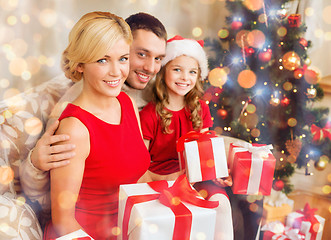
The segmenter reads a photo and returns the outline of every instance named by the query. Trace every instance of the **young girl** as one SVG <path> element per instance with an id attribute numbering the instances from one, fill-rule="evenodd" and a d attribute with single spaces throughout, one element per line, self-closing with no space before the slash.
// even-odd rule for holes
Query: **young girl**
<path id="1" fill-rule="evenodd" d="M 122 18 L 107 12 L 93 12 L 84 15 L 75 25 L 70 33 L 68 46 L 63 53 L 63 61 L 62 66 L 67 77 L 74 81 L 84 81 L 82 92 L 72 104 L 68 104 L 59 119 L 60 124 L 56 134 L 68 134 L 70 138 L 68 142 L 76 145 L 76 153 L 70 160 L 70 164 L 50 170 L 51 186 L 51 203 L 52 221 L 45 230 L 44 239 L 48 239 L 83 230 L 96 240 L 111 239 L 116 239 L 119 233 L 117 228 L 118 194 L 120 184 L 136 183 L 144 174 L 147 170 L 150 162 L 150 157 L 143 141 L 140 128 L 138 110 L 131 98 L 120 90 L 129 72 L 129 51 L 132 38 L 130 28 Z M 131 151 L 126 151 L 129 145 Z"/>
<path id="2" fill-rule="evenodd" d="M 179 166 L 178 155 L 176 149 L 176 143 L 179 138 L 188 132 L 193 130 L 200 131 L 207 131 L 213 124 L 208 106 L 205 102 L 199 99 L 203 92 L 202 85 L 202 81 L 207 77 L 208 71 L 207 57 L 203 49 L 202 42 L 198 42 L 192 39 L 184 39 L 178 35 L 167 41 L 166 57 L 162 60 L 162 67 L 155 80 L 153 99 L 140 113 L 141 122 L 144 141 L 151 155 L 151 164 L 149 169 L 153 180 L 174 180 L 184 172 L 179 170 Z M 229 201 L 223 186 L 231 185 L 231 179 L 222 180 L 222 179 L 200 182 L 193 186 L 208 199 L 212 200 L 216 200 L 220 202 L 217 212 L 215 239 L 233 239 L 233 233 L 231 209 Z"/>

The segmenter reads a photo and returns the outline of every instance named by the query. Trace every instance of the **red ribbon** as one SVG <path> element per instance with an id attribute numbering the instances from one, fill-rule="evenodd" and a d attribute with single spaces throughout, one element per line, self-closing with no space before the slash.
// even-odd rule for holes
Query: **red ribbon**
<path id="1" fill-rule="evenodd" d="M 151 182 L 147 184 L 155 191 L 160 193 L 156 194 L 144 195 L 129 196 L 127 200 L 124 213 L 123 220 L 122 235 L 124 240 L 128 240 L 128 225 L 131 213 L 132 208 L 134 204 L 154 200 L 159 199 L 160 203 L 168 207 L 172 210 L 175 215 L 175 223 L 173 236 L 173 240 L 186 240 L 190 238 L 190 232 L 192 221 L 192 214 L 188 208 L 182 202 L 186 202 L 199 207 L 208 208 L 216 208 L 220 204 L 216 201 L 210 201 L 202 199 L 196 191 L 192 189 L 185 175 L 181 175 L 174 183 L 172 187 L 168 187 L 168 181 L 161 181 Z"/>
<path id="2" fill-rule="evenodd" d="M 325 128 L 321 128 L 317 126 L 314 124 L 312 124 L 311 128 L 311 132 L 313 136 L 313 141 L 317 142 L 325 138 L 329 138 L 331 141 L 331 122 L 328 121 L 324 127 Z"/>
<path id="3" fill-rule="evenodd" d="M 315 211 L 318 209 L 314 208 L 310 208 L 310 206 L 307 202 L 303 210 L 299 210 L 296 212 L 303 214 L 303 216 L 295 220 L 297 220 L 297 221 L 293 227 L 298 228 L 300 228 L 303 221 L 308 221 L 312 224 L 311 225 L 309 232 L 311 233 L 311 240 L 315 240 L 317 235 L 317 231 L 314 230 L 318 228 L 319 228 L 319 222 L 315 216 Z"/>
<path id="4" fill-rule="evenodd" d="M 211 131 L 206 131 L 202 133 L 193 131 L 191 131 L 179 138 L 177 144 L 177 151 L 180 155 L 180 159 L 182 168 L 184 168 L 185 164 L 184 158 L 183 156 L 184 146 L 185 142 L 197 141 L 199 151 L 199 155 L 201 170 L 201 175 L 203 180 L 208 180 L 216 178 L 216 173 L 215 168 L 211 167 L 209 163 L 209 160 L 214 160 L 214 156 L 213 151 L 212 144 L 210 139 L 216 137 L 216 133 L 217 132 L 209 130 Z"/>
<path id="5" fill-rule="evenodd" d="M 183 36 L 177 35 L 172 38 L 168 40 L 167 39 L 167 43 L 177 40 L 190 40 L 198 42 L 198 43 L 202 48 L 204 45 L 204 40 L 197 40 L 185 38 L 181 37 Z"/>

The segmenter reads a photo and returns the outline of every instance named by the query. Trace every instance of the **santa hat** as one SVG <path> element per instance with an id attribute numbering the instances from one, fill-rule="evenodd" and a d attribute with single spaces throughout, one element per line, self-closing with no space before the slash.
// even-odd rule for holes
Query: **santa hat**
<path id="1" fill-rule="evenodd" d="M 203 40 L 195 41 L 197 40 L 191 39 L 187 39 L 177 35 L 176 36 L 172 38 L 167 41 L 166 54 L 166 55 L 162 60 L 162 66 L 166 65 L 168 62 L 178 57 L 183 55 L 187 56 L 192 57 L 198 61 L 201 72 L 201 77 L 203 81 L 207 77 L 208 73 L 208 62 L 206 54 L 203 48 L 204 43 Z"/>

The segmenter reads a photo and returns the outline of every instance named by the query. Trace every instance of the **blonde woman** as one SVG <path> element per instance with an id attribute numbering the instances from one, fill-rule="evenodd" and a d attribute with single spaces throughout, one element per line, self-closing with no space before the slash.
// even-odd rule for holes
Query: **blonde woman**
<path id="1" fill-rule="evenodd" d="M 92 12 L 83 16 L 75 25 L 69 35 L 69 44 L 64 52 L 62 65 L 66 76 L 74 81 L 84 81 L 82 92 L 74 102 L 66 107 L 59 119 L 60 124 L 56 134 L 66 134 L 70 136 L 68 143 L 76 145 L 76 152 L 68 165 L 50 170 L 51 184 L 51 202 L 52 220 L 46 227 L 44 239 L 49 239 L 65 235 L 81 229 L 95 239 L 115 239 L 118 232 L 117 223 L 118 190 L 120 184 L 135 183 L 145 174 L 149 166 L 150 158 L 142 138 L 137 107 L 130 97 L 120 90 L 129 72 L 129 51 L 132 38 L 130 28 L 122 18 L 107 12 Z"/>

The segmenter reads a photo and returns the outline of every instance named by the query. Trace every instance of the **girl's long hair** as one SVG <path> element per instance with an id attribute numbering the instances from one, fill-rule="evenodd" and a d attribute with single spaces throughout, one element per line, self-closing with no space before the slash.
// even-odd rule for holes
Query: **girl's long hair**
<path id="1" fill-rule="evenodd" d="M 156 77 L 153 89 L 153 100 L 156 106 L 156 112 L 160 118 L 161 122 L 162 132 L 166 134 L 172 133 L 173 129 L 172 131 L 169 127 L 171 123 L 172 113 L 165 107 L 169 102 L 169 97 L 166 86 L 165 81 L 165 70 L 168 65 L 171 61 L 166 64 L 166 65 L 162 67 L 160 71 L 156 76 Z M 185 108 L 189 111 L 190 115 L 190 120 L 192 121 L 192 125 L 195 130 L 200 130 L 202 127 L 201 106 L 199 100 L 203 94 L 203 90 L 201 78 L 201 72 L 199 68 L 198 76 L 199 76 L 193 89 L 190 90 L 185 96 Z"/>

